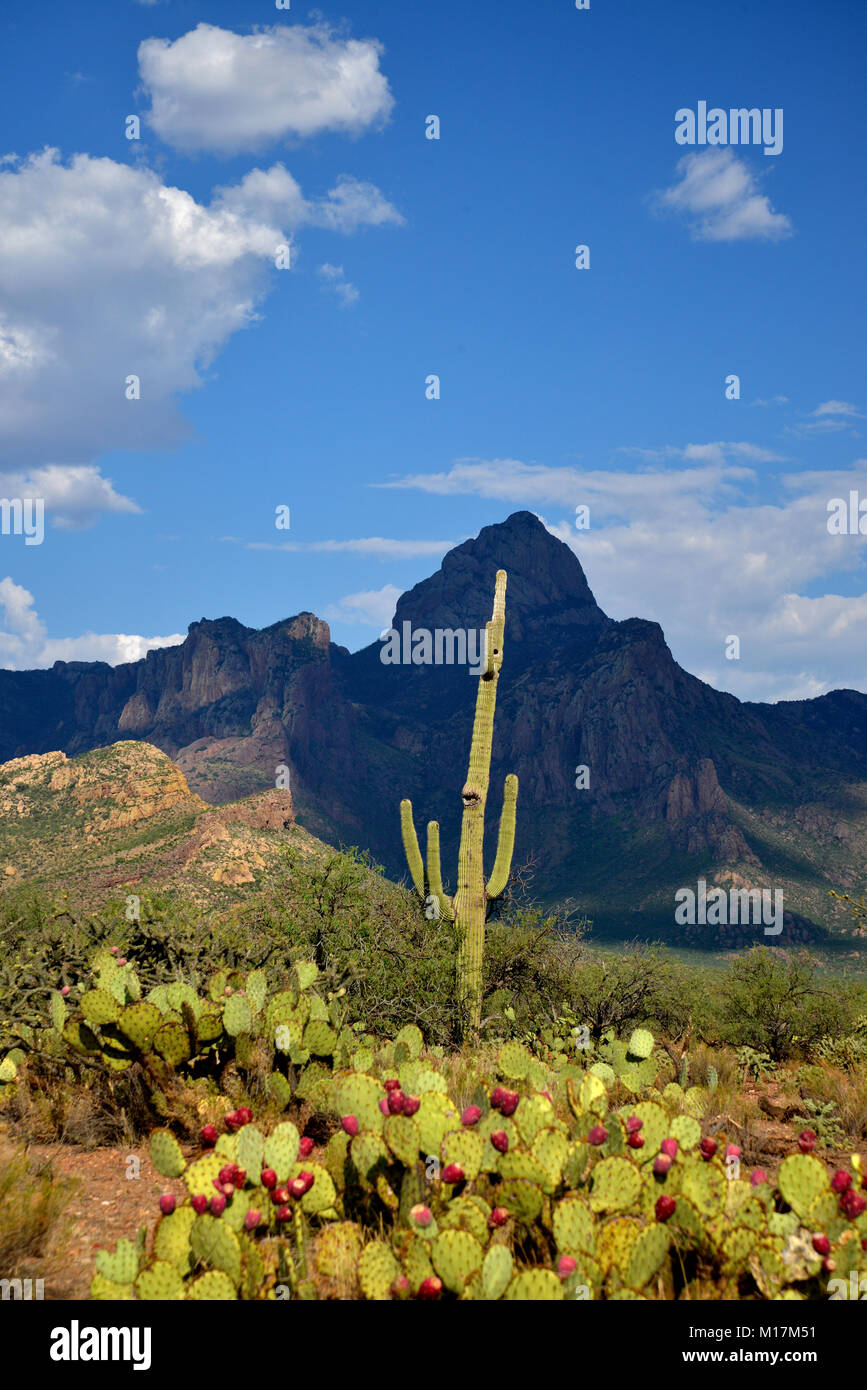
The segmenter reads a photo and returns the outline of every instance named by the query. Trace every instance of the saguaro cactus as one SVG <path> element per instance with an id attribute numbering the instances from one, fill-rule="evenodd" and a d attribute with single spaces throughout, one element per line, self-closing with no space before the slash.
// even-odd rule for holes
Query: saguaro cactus
<path id="1" fill-rule="evenodd" d="M 503 660 L 506 571 L 497 571 L 493 614 L 486 626 L 485 668 L 479 679 L 467 781 L 462 790 L 463 812 L 459 855 L 457 892 L 452 900 L 443 892 L 438 822 L 428 822 L 426 872 L 416 835 L 411 801 L 403 800 L 400 807 L 403 843 L 414 888 L 427 905 L 437 904 L 441 916 L 456 922 L 460 934 L 457 967 L 457 991 L 468 1035 L 476 1034 L 480 1025 L 485 927 L 489 904 L 504 892 L 509 878 L 514 845 L 518 780 L 514 773 L 506 776 L 496 858 L 490 878 L 485 883 L 483 858 L 485 809 L 488 791 L 497 685 Z"/>

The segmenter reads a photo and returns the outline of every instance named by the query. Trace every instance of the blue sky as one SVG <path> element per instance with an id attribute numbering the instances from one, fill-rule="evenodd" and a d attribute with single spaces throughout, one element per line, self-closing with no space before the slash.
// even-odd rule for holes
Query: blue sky
<path id="1" fill-rule="evenodd" d="M 124 659 L 185 631 L 189 621 L 230 614 L 255 627 L 310 609 L 330 621 L 334 641 L 358 648 L 387 626 L 397 595 L 435 569 L 447 547 L 525 507 L 573 546 L 605 611 L 657 619 L 682 665 L 745 699 L 799 698 L 843 685 L 867 690 L 865 536 L 828 534 L 827 501 L 856 489 L 867 504 L 864 360 L 863 5 L 785 0 L 707 8 L 680 3 L 493 3 L 356 3 L 349 9 L 187 0 L 90 0 L 45 10 L 7 0 L 2 12 L 0 215 L 0 497 L 45 497 L 44 543 L 0 534 L 0 665 L 23 668 L 65 659 Z M 783 148 L 677 145 L 674 113 L 698 105 L 783 110 Z M 590 529 L 575 531 L 575 506 L 590 505 Z M 124 398 L 127 375 L 140 376 L 141 399 Z M 575 269 L 576 245 L 590 246 L 590 269 Z M 740 637 L 740 660 L 724 658 L 726 636 Z M 740 400 L 725 399 L 725 378 L 740 376 Z M 141 139 L 125 139 L 127 116 L 140 117 Z M 279 505 L 291 508 L 290 530 L 274 528 Z M 424 138 L 430 114 L 441 118 L 440 140 Z M 425 399 L 429 375 L 440 376 L 441 399 Z M 275 267 L 277 246 L 289 246 L 291 269 Z"/>

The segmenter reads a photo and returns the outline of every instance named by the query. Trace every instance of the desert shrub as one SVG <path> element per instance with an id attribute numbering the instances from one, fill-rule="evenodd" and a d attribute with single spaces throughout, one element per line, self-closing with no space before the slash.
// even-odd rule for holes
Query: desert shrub
<path id="1" fill-rule="evenodd" d="M 31 1159 L 26 1152 L 3 1139 L 0 1143 L 0 1270 L 4 1279 L 32 1278 L 38 1261 L 40 1277 L 44 1277 L 52 1259 L 58 1255 L 65 1235 L 63 1216 L 76 1186 L 76 1182 L 55 1178 L 49 1164 Z"/>
<path id="2" fill-rule="evenodd" d="M 847 1017 L 847 1006 L 839 991 L 819 982 L 815 961 L 804 951 L 793 953 L 766 947 L 755 947 L 735 963 L 722 980 L 720 994 L 723 1029 L 727 1041 L 767 1053 L 775 1062 L 808 1051 L 825 1035 L 839 1033 Z"/>

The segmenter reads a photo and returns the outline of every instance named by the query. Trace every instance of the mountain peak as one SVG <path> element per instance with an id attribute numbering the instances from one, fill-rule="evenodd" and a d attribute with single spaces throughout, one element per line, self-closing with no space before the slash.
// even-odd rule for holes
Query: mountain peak
<path id="1" fill-rule="evenodd" d="M 502 522 L 485 526 L 477 535 L 445 554 L 440 570 L 400 597 L 394 617 L 395 626 L 406 620 L 427 629 L 481 626 L 489 619 L 497 569 L 507 570 L 507 642 L 540 639 L 550 640 L 554 629 L 561 635 L 569 629 L 597 632 L 610 623 L 596 602 L 577 556 L 568 545 L 550 533 L 534 513 L 519 510 Z"/>

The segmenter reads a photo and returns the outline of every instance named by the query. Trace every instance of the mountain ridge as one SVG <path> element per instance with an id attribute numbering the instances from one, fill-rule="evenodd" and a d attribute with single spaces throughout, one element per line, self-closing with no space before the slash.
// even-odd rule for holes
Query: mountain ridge
<path id="1" fill-rule="evenodd" d="M 704 683 L 676 663 L 659 624 L 636 616 L 615 622 L 598 607 L 577 556 L 530 512 L 518 512 L 448 552 L 439 570 L 399 597 L 393 623 L 428 629 L 482 628 L 489 615 L 495 570 L 508 570 L 505 648 L 495 727 L 490 806 L 493 824 L 507 771 L 520 776 L 516 863 L 535 855 L 541 897 L 574 897 L 605 930 L 647 934 L 670 933 L 675 889 L 705 877 L 711 882 L 785 888 L 789 939 L 815 939 L 848 926 L 828 890 L 857 891 L 867 845 L 867 695 L 849 689 L 778 706 L 741 701 Z M 0 672 L 0 759 L 57 748 L 73 754 L 121 739 L 146 740 L 173 758 L 199 797 L 217 803 L 274 787 L 278 767 L 288 767 L 299 823 L 321 839 L 368 848 L 394 877 L 404 874 L 398 827 L 398 801 L 409 795 L 420 821 L 441 821 L 444 873 L 453 876 L 475 691 L 471 675 L 451 665 L 383 665 L 380 641 L 352 653 L 332 643 L 327 623 L 306 612 L 259 630 L 228 617 L 191 623 L 185 641 L 114 669 L 102 663 L 56 663 L 50 672 Z M 576 788 L 576 771 L 589 768 L 589 787 Z"/>

